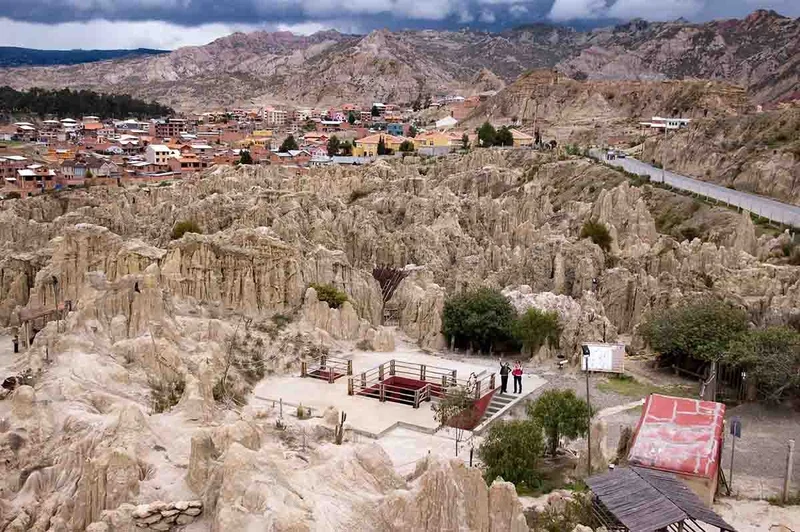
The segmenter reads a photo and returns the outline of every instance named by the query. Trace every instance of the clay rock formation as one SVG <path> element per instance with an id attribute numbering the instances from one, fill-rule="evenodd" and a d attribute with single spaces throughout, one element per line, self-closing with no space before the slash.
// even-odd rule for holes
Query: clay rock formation
<path id="1" fill-rule="evenodd" d="M 384 530 L 394 531 L 409 530 L 427 531 L 464 529 L 481 532 L 498 532 L 503 531 L 524 532 L 528 531 L 522 507 L 511 484 L 498 479 L 489 488 L 478 470 L 466 467 L 462 461 L 429 460 L 422 474 L 407 491 L 401 490 L 389 495 L 383 503 L 380 510 L 384 523 Z"/>

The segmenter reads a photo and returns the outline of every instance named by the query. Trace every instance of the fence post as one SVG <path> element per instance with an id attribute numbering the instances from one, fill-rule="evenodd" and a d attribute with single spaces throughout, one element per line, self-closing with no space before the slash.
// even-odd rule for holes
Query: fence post
<path id="1" fill-rule="evenodd" d="M 414 409 L 419 407 L 420 397 L 419 398 L 420 393 L 420 389 L 418 389 L 414 391 L 414 396 L 413 405 Z"/>
<path id="2" fill-rule="evenodd" d="M 352 376 L 353 375 L 353 371 L 352 360 L 348 360 L 347 363 L 347 374 L 348 376 Z"/>
<path id="3" fill-rule="evenodd" d="M 782 496 L 782 500 L 784 503 L 788 500 L 791 487 L 793 469 L 794 451 L 795 440 L 791 438 L 788 442 L 788 452 Z"/>
<path id="4" fill-rule="evenodd" d="M 420 380 L 424 382 L 426 379 L 426 365 L 422 364 L 420 366 Z"/>
<path id="5" fill-rule="evenodd" d="M 493 390 L 496 388 L 496 378 L 495 373 L 492 373 L 490 377 L 490 389 Z"/>
<path id="6" fill-rule="evenodd" d="M 302 361 L 301 364 L 301 377 L 306 377 L 307 375 L 307 370 L 308 368 L 307 363 L 306 361 Z"/>
<path id="7" fill-rule="evenodd" d="M 333 384 L 335 380 L 335 374 L 334 369 L 329 367 L 328 370 L 328 382 L 331 384 Z"/>
<path id="8" fill-rule="evenodd" d="M 383 363 L 379 365 L 379 381 L 383 381 L 384 379 L 384 365 Z"/>
<path id="9" fill-rule="evenodd" d="M 477 381 L 476 383 L 475 390 L 475 400 L 480 399 L 481 395 L 481 381 Z"/>
<path id="10" fill-rule="evenodd" d="M 441 380 L 442 381 L 441 383 L 442 393 L 444 393 L 444 391 L 447 387 L 448 386 L 447 381 L 447 377 L 446 375 L 442 375 Z"/>
<path id="11" fill-rule="evenodd" d="M 456 385 L 457 383 L 457 370 L 452 370 L 452 385 Z"/>
<path id="12" fill-rule="evenodd" d="M 325 368 L 326 366 L 327 356 L 325 355 L 321 355 L 320 358 L 320 366 L 321 368 Z"/>
<path id="13" fill-rule="evenodd" d="M 385 384 L 381 383 L 379 385 L 379 399 L 381 402 L 385 402 Z"/>
<path id="14" fill-rule="evenodd" d="M 366 376 L 365 372 L 362 372 L 361 375 L 361 384 L 362 390 L 365 389 L 366 389 Z"/>
<path id="15" fill-rule="evenodd" d="M 348 395 L 352 396 L 353 394 L 354 396 L 354 380 L 351 376 L 348 379 Z"/>

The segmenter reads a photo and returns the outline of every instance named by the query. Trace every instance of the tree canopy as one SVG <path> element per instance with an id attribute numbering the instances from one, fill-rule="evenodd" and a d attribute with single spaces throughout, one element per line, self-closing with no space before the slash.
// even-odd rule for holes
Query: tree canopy
<path id="1" fill-rule="evenodd" d="M 103 118 L 126 118 L 132 116 L 144 118 L 172 116 L 175 112 L 172 108 L 153 102 L 149 103 L 126 94 L 102 94 L 87 90 L 74 91 L 69 89 L 53 90 L 34 88 L 24 91 L 17 91 L 7 86 L 0 87 L 0 112 L 12 114 L 28 114 L 41 116 L 69 117 L 93 115 Z"/>
<path id="2" fill-rule="evenodd" d="M 545 391 L 534 403 L 528 405 L 528 416 L 542 427 L 547 438 L 548 450 L 554 457 L 562 439 L 573 439 L 585 435 L 589 429 L 589 407 L 586 401 L 577 397 L 572 390 L 554 390 Z"/>
<path id="3" fill-rule="evenodd" d="M 376 117 L 380 116 L 381 113 L 380 112 L 379 108 L 375 105 L 373 105 L 371 109 L 371 116 Z"/>
<path id="4" fill-rule="evenodd" d="M 289 151 L 298 149 L 298 145 L 293 135 L 290 134 L 282 143 L 278 151 L 284 153 Z"/>
<path id="5" fill-rule="evenodd" d="M 589 238 L 602 249 L 606 252 L 609 252 L 611 248 L 612 238 L 608 229 L 602 222 L 588 221 L 582 226 L 580 237 L 583 238 Z"/>
<path id="6" fill-rule="evenodd" d="M 470 142 L 469 137 L 466 132 L 464 133 L 461 138 L 462 149 L 467 150 L 470 148 Z"/>
<path id="7" fill-rule="evenodd" d="M 390 152 L 389 151 L 386 146 L 385 140 L 383 136 L 382 135 L 379 139 L 377 146 L 377 155 L 386 155 Z"/>
<path id="8" fill-rule="evenodd" d="M 351 111 L 348 113 L 348 117 L 347 120 L 350 125 L 354 125 L 356 121 L 355 113 Z"/>
<path id="9" fill-rule="evenodd" d="M 561 333 L 561 327 L 559 323 L 559 316 L 557 312 L 553 311 L 544 311 L 534 308 L 530 308 L 517 319 L 514 324 L 513 331 L 515 336 L 525 349 L 529 351 L 530 356 L 534 356 L 545 343 L 550 347 L 555 348 L 559 347 L 559 341 Z"/>
<path id="10" fill-rule="evenodd" d="M 415 147 L 413 142 L 408 140 L 406 140 L 401 143 L 399 147 L 399 151 L 403 153 L 410 153 L 415 151 Z"/>
<path id="11" fill-rule="evenodd" d="M 498 146 L 513 146 L 513 135 L 510 130 L 505 125 L 495 132 L 494 144 Z"/>
<path id="12" fill-rule="evenodd" d="M 240 153 L 240 158 L 239 163 L 243 165 L 249 165 L 253 164 L 253 160 L 251 154 L 249 150 L 242 150 Z"/>
<path id="13" fill-rule="evenodd" d="M 723 302 L 709 299 L 692 302 L 687 304 L 654 312 L 648 315 L 638 328 L 639 333 L 655 352 L 659 353 L 662 363 L 681 365 L 691 358 L 700 361 L 719 360 L 731 342 L 747 330 L 747 317 L 745 311 Z"/>
<path id="14" fill-rule="evenodd" d="M 506 342 L 512 339 L 512 325 L 516 316 L 516 312 L 508 300 L 497 290 L 486 288 L 479 288 L 452 297 L 445 302 L 443 313 L 443 332 L 448 339 L 460 345 L 476 346 L 483 351 L 489 350 L 496 344 Z"/>
<path id="15" fill-rule="evenodd" d="M 773 327 L 765 329 L 749 331 L 732 340 L 723 356 L 723 360 L 746 371 L 747 379 L 753 379 L 764 395 L 768 402 L 778 402 L 788 395 L 800 393 L 800 333 L 792 329 L 784 327 Z"/>
<path id="16" fill-rule="evenodd" d="M 331 157 L 337 155 L 340 149 L 341 145 L 340 141 L 337 136 L 333 135 L 328 141 L 327 146 L 327 154 Z"/>
<path id="17" fill-rule="evenodd" d="M 495 145 L 496 131 L 494 127 L 487 121 L 479 127 L 477 132 L 479 141 L 479 145 L 483 147 L 490 147 Z"/>
<path id="18" fill-rule="evenodd" d="M 538 486 L 540 482 L 540 476 L 538 471 L 544 448 L 541 425 L 532 420 L 514 420 L 495 424 L 490 428 L 489 433 L 484 441 L 478 449 L 478 455 L 486 466 L 485 475 L 486 481 L 490 482 L 499 477 L 516 485 L 524 485 L 528 487 Z"/>

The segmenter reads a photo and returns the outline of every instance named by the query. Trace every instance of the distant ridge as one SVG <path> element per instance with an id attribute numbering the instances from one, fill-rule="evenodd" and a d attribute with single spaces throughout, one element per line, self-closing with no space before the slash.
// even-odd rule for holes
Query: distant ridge
<path id="1" fill-rule="evenodd" d="M 80 49 L 68 50 L 45 50 L 15 47 L 0 47 L 0 67 L 34 66 L 70 65 L 122 58 L 156 55 L 167 53 L 169 51 L 143 48 L 133 49 L 101 50 L 84 50 Z"/>

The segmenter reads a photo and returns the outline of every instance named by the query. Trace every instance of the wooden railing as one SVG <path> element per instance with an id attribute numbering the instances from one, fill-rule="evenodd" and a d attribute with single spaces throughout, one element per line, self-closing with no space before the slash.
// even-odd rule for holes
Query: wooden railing
<path id="1" fill-rule="evenodd" d="M 497 385 L 494 373 L 477 376 L 472 373 L 468 379 L 459 379 L 457 370 L 421 364 L 417 364 L 394 360 L 389 360 L 348 380 L 348 395 L 366 395 L 378 397 L 382 402 L 388 398 L 411 404 L 417 409 L 422 401 L 430 401 L 432 397 L 441 397 L 451 388 L 459 386 L 474 388 L 475 401 L 493 391 Z M 391 377 L 399 377 L 423 383 L 422 387 L 416 388 L 384 382 Z"/>
<path id="2" fill-rule="evenodd" d="M 301 361 L 301 377 L 306 377 L 327 378 L 329 383 L 333 383 L 337 377 L 345 375 L 353 376 L 352 361 L 326 355 L 322 355 L 308 361 Z"/>

